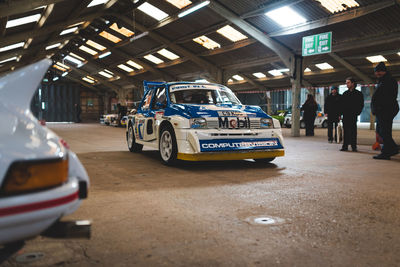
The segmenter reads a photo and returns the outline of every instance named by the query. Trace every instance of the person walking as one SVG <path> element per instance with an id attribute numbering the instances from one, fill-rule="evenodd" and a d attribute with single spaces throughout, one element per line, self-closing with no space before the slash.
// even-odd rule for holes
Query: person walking
<path id="1" fill-rule="evenodd" d="M 301 110 L 304 111 L 303 115 L 303 119 L 305 123 L 306 132 L 306 136 L 314 136 L 314 124 L 316 116 L 316 112 L 318 108 L 317 102 L 315 100 L 312 94 L 307 94 L 307 99 L 303 105 L 302 104 Z"/>
<path id="2" fill-rule="evenodd" d="M 340 100 L 341 96 L 338 92 L 338 87 L 336 86 L 332 86 L 331 88 L 331 92 L 325 100 L 324 108 L 324 112 L 325 114 L 328 118 L 328 142 L 332 144 L 333 140 L 337 140 L 337 129 L 338 123 L 340 120 Z M 333 128 L 335 133 L 333 138 Z"/>
<path id="3" fill-rule="evenodd" d="M 376 130 L 379 135 L 383 140 L 383 146 L 380 154 L 372 157 L 376 159 L 390 160 L 390 157 L 399 153 L 398 147 L 392 137 L 392 128 L 393 120 L 399 111 L 399 106 L 397 100 L 398 90 L 398 86 L 397 82 L 388 71 L 384 63 L 380 62 L 374 69 L 375 75 L 378 79 L 377 87 L 372 97 L 371 104 L 371 113 L 376 116 L 377 125 Z"/>
<path id="4" fill-rule="evenodd" d="M 355 89 L 357 85 L 353 77 L 349 77 L 345 79 L 348 90 L 344 92 L 341 98 L 341 113 L 343 116 L 343 126 L 344 136 L 343 145 L 340 151 L 348 151 L 348 145 L 351 145 L 353 152 L 357 152 L 357 118 L 361 113 L 363 109 L 364 105 L 364 99 L 363 94 L 359 91 Z"/>

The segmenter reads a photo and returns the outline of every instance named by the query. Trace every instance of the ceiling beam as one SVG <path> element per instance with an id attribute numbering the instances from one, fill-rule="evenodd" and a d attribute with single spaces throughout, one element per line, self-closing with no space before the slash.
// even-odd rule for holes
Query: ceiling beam
<path id="1" fill-rule="evenodd" d="M 378 3 L 365 6 L 366 7 L 361 7 L 337 14 L 324 18 L 318 20 L 312 21 L 296 26 L 286 28 L 270 33 L 269 32 L 269 36 L 274 37 L 285 35 L 295 34 L 327 26 L 355 19 L 378 11 L 382 9 L 390 7 L 396 4 L 393 0 L 389 0 L 385 1 L 382 1 Z"/>
<path id="2" fill-rule="evenodd" d="M 110 88 L 109 89 L 109 91 L 114 91 L 117 93 L 120 88 L 121 87 L 117 86 L 106 80 L 98 77 L 96 77 L 96 81 L 97 80 L 106 87 Z M 92 75 L 92 74 L 85 71 L 81 69 L 70 66 L 71 70 L 83 76 Z"/>
<path id="3" fill-rule="evenodd" d="M 208 50 L 204 52 L 199 54 L 201 56 L 211 56 L 219 54 L 224 53 L 242 48 L 248 46 L 257 42 L 258 41 L 252 38 L 248 38 L 243 40 L 235 42 L 233 44 L 211 50 Z"/>
<path id="4" fill-rule="evenodd" d="M 235 63 L 231 63 L 226 65 L 219 66 L 223 69 L 226 70 L 240 70 L 248 68 L 256 67 L 265 65 L 270 64 L 276 62 L 280 62 L 281 60 L 278 56 L 274 55 L 275 56 L 269 56 L 262 58 L 258 58 L 248 59 L 244 61 Z"/>
<path id="5" fill-rule="evenodd" d="M 66 0 L 13 0 L 11 1 L 4 1 L 6 2 L 0 4 L 0 18 L 3 17 L 10 16 L 30 11 L 40 6 L 53 4 L 64 1 Z"/>
<path id="6" fill-rule="evenodd" d="M 94 86 L 90 85 L 83 81 L 79 79 L 73 77 L 69 75 L 67 75 L 61 78 L 63 78 L 68 79 L 74 82 L 76 82 L 91 90 L 92 91 L 93 91 L 99 94 L 101 94 L 104 92 L 100 92 L 103 90 L 97 88 Z"/>
<path id="7" fill-rule="evenodd" d="M 8 17 L 2 17 L 4 18 L 0 18 L 0 37 L 4 37 L 6 32 L 6 26 L 8 21 Z"/>
<path id="8" fill-rule="evenodd" d="M 371 78 L 370 78 L 365 74 L 342 58 L 335 53 L 329 53 L 329 57 L 330 56 L 345 67 L 352 72 L 359 78 L 363 80 L 364 82 L 368 84 L 372 84 L 374 83 Z"/>

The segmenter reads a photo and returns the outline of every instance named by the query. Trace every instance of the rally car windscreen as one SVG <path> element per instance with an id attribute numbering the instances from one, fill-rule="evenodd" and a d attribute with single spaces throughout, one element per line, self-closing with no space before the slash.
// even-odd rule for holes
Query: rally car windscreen
<path id="1" fill-rule="evenodd" d="M 184 85 L 174 85 L 170 87 L 170 98 L 172 103 L 179 104 L 227 104 L 236 105 L 241 104 L 240 102 L 232 92 L 231 90 L 225 87 L 213 85 L 202 85 L 186 84 Z"/>

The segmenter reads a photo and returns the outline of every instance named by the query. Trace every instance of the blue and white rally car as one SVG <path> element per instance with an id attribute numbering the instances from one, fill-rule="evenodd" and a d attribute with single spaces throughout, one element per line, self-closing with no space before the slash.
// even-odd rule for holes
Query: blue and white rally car
<path id="1" fill-rule="evenodd" d="M 131 152 L 140 152 L 144 146 L 159 150 L 161 160 L 168 165 L 174 164 L 178 160 L 195 161 L 255 159 L 256 161 L 269 162 L 280 156 L 284 156 L 283 139 L 279 121 L 268 116 L 260 107 L 242 105 L 231 90 L 223 85 L 208 83 L 174 82 L 169 83 L 159 82 L 148 82 L 144 81 L 145 94 L 135 115 L 129 115 L 126 134 L 128 147 Z"/>

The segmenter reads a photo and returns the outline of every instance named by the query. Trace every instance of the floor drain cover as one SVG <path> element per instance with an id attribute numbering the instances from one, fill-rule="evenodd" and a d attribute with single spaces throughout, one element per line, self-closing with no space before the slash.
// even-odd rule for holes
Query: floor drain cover
<path id="1" fill-rule="evenodd" d="M 247 222 L 254 225 L 277 225 L 281 224 L 285 222 L 283 219 L 275 217 L 267 216 L 253 216 L 246 219 Z"/>
<path id="2" fill-rule="evenodd" d="M 36 252 L 34 253 L 28 253 L 22 254 L 16 257 L 16 261 L 20 263 L 26 263 L 33 262 L 39 260 L 44 257 L 44 253 Z"/>
<path id="3" fill-rule="evenodd" d="M 262 217 L 258 218 L 255 218 L 254 221 L 255 223 L 262 224 L 275 224 L 276 222 L 276 220 L 272 218 L 266 217 Z"/>

